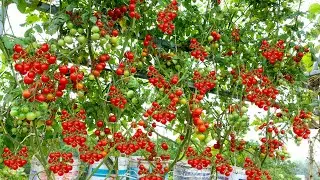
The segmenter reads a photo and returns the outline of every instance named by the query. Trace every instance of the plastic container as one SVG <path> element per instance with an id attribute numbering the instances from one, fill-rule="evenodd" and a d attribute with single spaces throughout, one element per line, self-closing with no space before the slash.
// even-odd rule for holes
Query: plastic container
<path id="1" fill-rule="evenodd" d="M 131 156 L 129 160 L 128 170 L 129 180 L 138 180 L 140 178 L 138 174 L 139 167 L 137 167 L 141 164 L 144 165 L 145 168 L 150 170 L 151 173 L 152 169 L 152 166 L 149 161 L 145 160 L 145 158 L 141 156 Z M 168 180 L 168 173 L 165 177 L 165 180 Z M 166 163 L 168 163 L 167 161 Z"/>
<path id="2" fill-rule="evenodd" d="M 31 167 L 30 171 L 29 180 L 46 180 L 48 179 L 45 171 L 44 168 L 38 159 L 34 156 L 33 157 L 31 161 Z M 58 180 L 76 180 L 77 177 L 79 173 L 79 169 L 80 163 L 78 158 L 77 157 L 73 157 L 74 162 L 72 163 L 73 168 L 70 172 L 63 175 L 64 176 L 55 175 L 55 179 Z"/>
<path id="3" fill-rule="evenodd" d="M 113 177 L 117 175 L 114 175 L 114 171 L 110 172 L 110 171 L 107 166 L 103 163 L 99 168 L 93 175 L 90 179 L 91 180 L 105 180 L 107 176 L 108 178 L 109 176 L 108 180 L 114 179 Z M 119 178 L 126 176 L 126 175 L 128 168 L 128 158 L 124 157 L 119 157 L 118 160 L 118 177 L 121 177 Z M 98 166 L 102 161 L 101 159 L 100 161 L 96 162 L 89 167 L 88 176 L 92 175 L 91 174 Z M 115 158 L 114 157 L 110 157 L 114 162 Z"/>
<path id="4" fill-rule="evenodd" d="M 196 169 L 191 167 L 190 165 L 185 162 L 178 162 L 174 167 L 173 175 L 173 179 L 176 180 L 211 180 L 212 178 L 210 166 L 209 168 L 205 168 L 201 170 Z"/>

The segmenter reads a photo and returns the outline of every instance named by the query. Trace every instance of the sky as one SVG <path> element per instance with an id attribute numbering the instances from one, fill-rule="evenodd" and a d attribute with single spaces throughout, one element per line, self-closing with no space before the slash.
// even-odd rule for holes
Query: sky
<path id="1" fill-rule="evenodd" d="M 8 14 L 10 21 L 12 27 L 15 35 L 18 36 L 23 37 L 24 33 L 25 32 L 27 28 L 23 27 L 20 27 L 21 24 L 25 23 L 26 16 L 18 11 L 15 5 L 14 4 L 9 6 L 8 10 Z M 308 153 L 309 149 L 308 142 L 307 140 L 303 140 L 300 146 L 297 146 L 293 141 L 289 141 L 286 146 L 288 151 L 291 155 L 291 160 L 296 161 L 303 161 L 303 162 L 307 161 Z M 251 119 L 256 115 L 261 113 L 263 114 L 262 110 L 254 106 L 250 106 L 249 109 L 248 114 Z M 310 4 L 315 3 L 320 3 L 320 0 L 305 0 L 302 4 L 301 8 L 303 11 L 307 11 Z M 258 140 L 259 136 L 257 134 L 254 130 L 252 130 L 247 134 L 246 139 L 249 140 Z M 318 161 L 320 161 L 320 145 L 318 142 L 315 146 L 315 156 Z M 161 132 L 162 130 L 162 134 L 165 134 L 170 137 L 173 137 L 173 134 L 170 133 L 163 129 L 160 129 Z M 47 35 L 43 34 L 39 37 L 41 41 L 42 37 L 47 37 Z M 314 136 L 316 132 L 313 130 L 310 136 Z M 9 27 L 8 20 L 5 25 L 5 27 Z M 11 32 L 7 28 L 6 31 Z M 306 25 L 309 22 L 305 22 Z"/>

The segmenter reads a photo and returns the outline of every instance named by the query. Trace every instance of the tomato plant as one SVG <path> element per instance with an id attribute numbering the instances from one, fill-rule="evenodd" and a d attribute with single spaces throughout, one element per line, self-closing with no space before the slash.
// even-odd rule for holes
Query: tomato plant
<path id="1" fill-rule="evenodd" d="M 204 2 L 185 0 L 148 1 L 140 0 L 93 0 L 83 1 L 61 0 L 58 9 L 53 12 L 40 12 L 36 14 L 38 6 L 25 7 L 24 3 L 16 1 L 20 11 L 26 14 L 31 21 L 24 24 L 30 28 L 23 39 L 7 33 L 1 35 L 0 45 L 3 56 L 1 75 L 1 135 L 4 139 L 1 150 L 3 165 L 15 170 L 29 164 L 32 157 L 36 157 L 44 168 L 47 177 L 52 178 L 72 172 L 75 157 L 81 161 L 79 177 L 86 171 L 85 167 L 98 163 L 107 165 L 109 170 L 120 171 L 118 167 L 119 157 L 140 155 L 152 165 L 150 172 L 145 164 L 140 164 L 138 173 L 141 180 L 162 179 L 181 161 L 187 162 L 191 167 L 199 170 L 209 168 L 213 177 L 217 173 L 230 176 L 233 170 L 232 166 L 242 164 L 248 179 L 273 179 L 263 165 L 266 159 L 285 161 L 289 156 L 285 148 L 286 139 L 295 139 L 297 143 L 309 138 L 311 131 L 308 125 L 313 117 L 311 102 L 318 95 L 314 92 L 306 89 L 305 82 L 308 78 L 305 74 L 306 69 L 303 57 L 310 56 L 315 60 L 316 49 L 314 44 L 307 39 L 307 33 L 300 18 L 304 16 L 299 9 L 294 8 L 297 3 L 292 0 L 285 2 L 267 0 L 262 2 L 250 0 L 209 0 Z M 265 111 L 265 117 L 254 120 L 250 118 L 249 109 L 255 106 Z M 243 138 L 253 128 L 257 131 L 260 141 L 255 144 L 249 143 Z M 58 36 L 40 40 L 35 37 L 35 32 Z M 94 171 L 87 175 L 88 180 L 94 175 Z"/>

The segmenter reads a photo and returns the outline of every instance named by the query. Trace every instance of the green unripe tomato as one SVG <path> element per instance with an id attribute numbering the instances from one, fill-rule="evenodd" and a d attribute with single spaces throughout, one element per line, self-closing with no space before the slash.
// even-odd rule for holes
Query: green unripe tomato
<path id="1" fill-rule="evenodd" d="M 84 29 L 80 28 L 78 28 L 77 31 L 79 34 L 83 34 L 84 33 Z"/>
<path id="2" fill-rule="evenodd" d="M 204 134 L 197 134 L 197 138 L 201 141 L 204 141 L 206 138 Z"/>
<path id="3" fill-rule="evenodd" d="M 186 104 L 187 103 L 187 99 L 186 98 L 182 98 L 180 101 L 181 104 Z"/>
<path id="4" fill-rule="evenodd" d="M 75 29 L 71 29 L 70 31 L 70 35 L 74 36 L 77 32 L 77 30 Z"/>
<path id="5" fill-rule="evenodd" d="M 234 119 L 239 119 L 239 114 L 235 112 L 232 113 L 232 114 L 234 117 Z"/>
<path id="6" fill-rule="evenodd" d="M 101 131 L 100 134 L 100 136 L 105 136 L 105 132 Z"/>
<path id="7" fill-rule="evenodd" d="M 100 41 L 100 45 L 102 45 L 106 44 L 108 40 L 105 38 L 101 38 Z"/>
<path id="8" fill-rule="evenodd" d="M 12 134 L 16 134 L 17 132 L 17 128 L 12 128 L 11 130 Z"/>
<path id="9" fill-rule="evenodd" d="M 87 38 L 84 36 L 79 36 L 77 39 L 77 41 L 81 44 L 83 44 L 87 42 Z"/>
<path id="10" fill-rule="evenodd" d="M 106 44 L 106 47 L 107 51 L 111 50 L 112 46 L 111 44 Z"/>
<path id="11" fill-rule="evenodd" d="M 58 42 L 59 47 L 60 46 L 64 46 L 65 45 L 65 41 L 63 39 L 59 39 Z"/>
<path id="12" fill-rule="evenodd" d="M 94 33 L 93 35 L 92 33 L 91 39 L 94 41 L 96 41 L 100 39 L 100 34 L 98 33 Z"/>
<path id="13" fill-rule="evenodd" d="M 127 77 L 130 75 L 130 72 L 127 70 L 124 71 L 124 76 Z"/>
<path id="14" fill-rule="evenodd" d="M 67 28 L 70 29 L 72 29 L 74 25 L 73 24 L 72 22 L 68 22 L 67 24 Z"/>
<path id="15" fill-rule="evenodd" d="M 28 132 L 28 128 L 27 127 L 23 127 L 22 129 L 22 133 L 27 133 Z"/>
<path id="16" fill-rule="evenodd" d="M 92 74 L 89 75 L 89 80 L 91 80 L 91 81 L 95 79 L 95 76 Z"/>
<path id="17" fill-rule="evenodd" d="M 57 46 L 54 44 L 52 44 L 50 48 L 51 51 L 54 52 L 57 50 Z"/>
<path id="18" fill-rule="evenodd" d="M 115 46 L 116 46 L 118 42 L 118 38 L 116 37 L 111 37 L 110 40 L 111 44 Z"/>
<path id="19" fill-rule="evenodd" d="M 94 33 L 99 33 L 100 30 L 98 26 L 94 26 L 91 28 L 91 32 Z"/>
<path id="20" fill-rule="evenodd" d="M 28 112 L 26 115 L 26 119 L 31 121 L 35 119 L 36 118 L 36 114 L 32 112 Z"/>
<path id="21" fill-rule="evenodd" d="M 177 64 L 178 63 L 176 59 L 174 59 L 172 60 L 173 64 Z"/>
<path id="22" fill-rule="evenodd" d="M 40 111 L 36 111 L 35 113 L 36 117 L 37 118 L 41 117 L 41 112 Z"/>
<path id="23" fill-rule="evenodd" d="M 219 44 L 217 43 L 215 43 L 213 44 L 214 48 L 219 48 Z"/>
<path id="24" fill-rule="evenodd" d="M 65 36 L 64 39 L 65 43 L 70 44 L 74 43 L 73 42 L 73 38 L 69 36 Z"/>
<path id="25" fill-rule="evenodd" d="M 33 42 L 32 45 L 33 48 L 38 48 L 39 46 L 40 45 L 36 42 Z"/>
<path id="26" fill-rule="evenodd" d="M 133 98 L 132 101 L 133 104 L 138 104 L 138 102 L 139 102 L 137 98 Z"/>
<path id="27" fill-rule="evenodd" d="M 10 111 L 10 115 L 13 117 L 15 117 L 19 115 L 19 113 L 17 109 L 11 109 Z"/>
<path id="28" fill-rule="evenodd" d="M 166 64 L 168 65 L 166 66 L 168 66 L 172 65 L 171 64 L 170 60 L 169 62 L 168 60 Z"/>
<path id="29" fill-rule="evenodd" d="M 246 115 L 243 115 L 242 117 L 243 121 L 248 121 L 249 119 L 250 118 Z"/>
<path id="30" fill-rule="evenodd" d="M 23 121 L 22 120 L 18 120 L 17 123 L 18 125 L 22 125 L 23 123 Z"/>
<path id="31" fill-rule="evenodd" d="M 142 68 L 143 66 L 143 64 L 140 60 L 137 65 L 138 65 L 138 68 Z"/>
<path id="32" fill-rule="evenodd" d="M 47 110 L 48 108 L 48 104 L 45 102 L 41 103 L 39 106 L 40 110 Z"/>
<path id="33" fill-rule="evenodd" d="M 175 65 L 175 69 L 178 70 L 182 69 L 180 68 L 182 67 L 178 64 L 179 65 Z"/>
<path id="34" fill-rule="evenodd" d="M 132 99 L 134 95 L 134 91 L 133 90 L 129 90 L 126 95 L 127 95 L 127 97 L 131 99 L 131 97 Z"/>
<path id="35" fill-rule="evenodd" d="M 209 42 L 213 41 L 214 38 L 210 35 L 209 37 L 208 35 L 208 41 L 211 41 Z"/>
<path id="36" fill-rule="evenodd" d="M 26 118 L 26 114 L 22 113 L 21 113 L 17 116 L 18 120 L 24 120 Z"/>

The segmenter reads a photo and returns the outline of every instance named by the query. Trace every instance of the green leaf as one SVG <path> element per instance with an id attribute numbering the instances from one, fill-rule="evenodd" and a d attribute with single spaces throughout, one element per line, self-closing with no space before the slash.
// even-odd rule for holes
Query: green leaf
<path id="1" fill-rule="evenodd" d="M 26 23 L 28 24 L 32 24 L 39 21 L 41 19 L 35 14 L 29 14 L 26 19 Z"/>
<path id="2" fill-rule="evenodd" d="M 318 3 L 314 3 L 310 5 L 309 8 L 309 12 L 313 14 L 319 14 L 320 12 L 320 4 Z"/>
<path id="3" fill-rule="evenodd" d="M 34 26 L 34 28 L 38 33 L 42 33 L 43 31 L 40 25 L 38 24 Z"/>
<path id="4" fill-rule="evenodd" d="M 97 19 L 95 16 L 91 16 L 93 17 L 90 17 L 90 21 L 93 23 L 96 23 Z"/>
<path id="5" fill-rule="evenodd" d="M 34 10 L 37 8 L 40 1 L 38 0 L 32 0 L 31 4 L 28 5 L 29 10 L 33 11 Z"/>
<path id="6" fill-rule="evenodd" d="M 18 10 L 22 13 L 24 13 L 26 11 L 27 5 L 26 1 L 24 0 L 13 0 L 14 3 L 16 3 Z"/>

